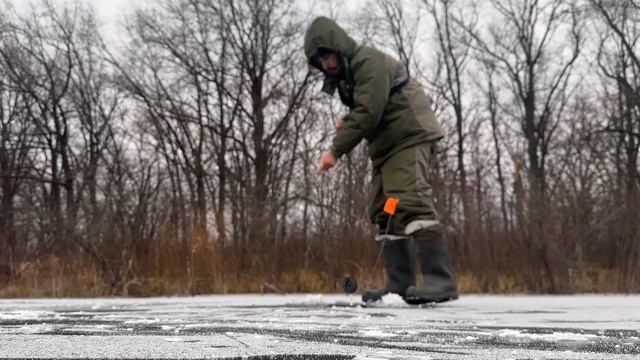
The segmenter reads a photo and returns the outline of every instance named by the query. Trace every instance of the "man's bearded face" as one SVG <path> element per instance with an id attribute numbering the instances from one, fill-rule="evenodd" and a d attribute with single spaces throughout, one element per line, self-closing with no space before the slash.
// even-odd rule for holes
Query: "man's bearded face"
<path id="1" fill-rule="evenodd" d="M 340 59 L 336 53 L 329 53 L 321 56 L 319 58 L 323 71 L 328 74 L 333 76 L 337 75 L 340 69 Z"/>

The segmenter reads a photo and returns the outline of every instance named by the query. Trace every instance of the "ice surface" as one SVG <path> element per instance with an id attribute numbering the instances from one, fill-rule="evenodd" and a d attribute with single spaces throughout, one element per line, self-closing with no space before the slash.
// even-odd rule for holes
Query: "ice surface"
<path id="1" fill-rule="evenodd" d="M 398 295 L 386 295 L 378 305 L 362 306 L 357 295 L 303 295 L 242 295 L 131 299 L 76 299 L 0 300 L 0 358 L 190 359 L 216 358 L 223 359 L 262 359 L 270 357 L 274 359 L 610 359 L 640 359 L 640 295 L 522 296 L 467 295 L 455 302 L 419 307 L 406 305 Z"/>

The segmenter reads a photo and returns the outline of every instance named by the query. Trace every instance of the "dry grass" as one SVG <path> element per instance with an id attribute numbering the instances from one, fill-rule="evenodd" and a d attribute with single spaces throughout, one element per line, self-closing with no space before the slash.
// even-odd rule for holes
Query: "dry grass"
<path id="1" fill-rule="evenodd" d="M 111 295 L 111 288 L 108 283 L 93 267 L 85 262 L 76 260 L 66 261 L 53 256 L 49 256 L 33 261 L 25 262 L 19 265 L 19 275 L 13 280 L 8 279 L 0 287 L 0 297 L 90 297 Z"/>
<path id="2" fill-rule="evenodd" d="M 161 231 L 156 239 L 143 248 L 110 256 L 107 267 L 96 265 L 95 260 L 80 252 L 68 252 L 64 259 L 48 254 L 20 262 L 12 278 L 0 275 L 0 297 L 85 297 L 108 296 L 153 296 L 244 293 L 295 293 L 304 292 L 341 293 L 341 278 L 348 273 L 358 278 L 360 291 L 367 286 L 368 276 L 377 256 L 378 248 L 374 242 L 353 235 L 342 238 L 326 236 L 318 241 L 292 240 L 286 243 L 254 247 L 243 245 L 222 246 L 194 233 L 188 242 L 176 241 Z M 562 253 L 552 254 L 551 273 L 545 270 L 540 259 L 531 253 L 526 242 L 517 243 L 504 234 L 495 233 L 487 236 L 486 244 L 473 248 L 471 254 L 465 257 L 465 248 L 451 236 L 450 245 L 460 291 L 464 293 L 583 293 L 640 292 L 636 267 L 624 276 L 623 267 L 607 261 L 610 257 L 593 258 L 590 263 L 583 261 L 581 267 L 568 269 Z M 383 284 L 385 277 L 381 263 L 371 285 Z"/>
<path id="3" fill-rule="evenodd" d="M 350 273 L 358 278 L 360 289 L 364 288 L 368 274 L 364 270 L 372 266 L 364 263 L 355 265 L 349 261 L 335 262 L 321 271 L 322 264 L 316 264 L 312 267 L 278 265 L 282 270 L 275 272 L 265 271 L 265 266 L 254 267 L 231 272 L 224 270 L 229 267 L 228 261 L 235 257 L 231 254 L 225 258 L 225 250 L 208 247 L 195 253 L 190 270 L 186 266 L 162 270 L 151 266 L 146 273 L 139 273 L 116 284 L 79 255 L 71 257 L 78 260 L 68 262 L 52 256 L 20 264 L 18 276 L 12 281 L 7 279 L 0 285 L 0 297 L 6 298 L 27 297 L 85 297 L 108 296 L 163 296 L 174 295 L 248 293 L 294 293 L 305 292 L 336 293 L 342 291 L 340 281 L 344 273 L 335 269 L 357 268 Z M 457 271 L 457 278 L 461 293 L 532 293 L 539 292 L 527 287 L 531 282 L 526 273 L 497 274 L 490 272 L 481 273 L 465 271 Z M 590 269 L 573 274 L 570 281 L 572 293 L 606 293 L 624 291 L 616 286 L 618 282 L 616 271 L 601 269 Z M 371 283 L 382 284 L 384 280 L 384 273 L 380 268 Z M 175 264 L 182 262 L 174 260 Z"/>

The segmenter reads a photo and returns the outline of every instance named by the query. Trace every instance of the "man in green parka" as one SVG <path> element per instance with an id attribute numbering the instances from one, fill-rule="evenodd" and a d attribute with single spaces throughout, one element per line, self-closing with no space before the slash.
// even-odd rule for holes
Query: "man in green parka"
<path id="1" fill-rule="evenodd" d="M 359 45 L 340 27 L 332 20 L 325 17 L 318 17 L 310 25 L 305 35 L 304 50 L 310 64 L 324 73 L 325 77 L 322 90 L 332 96 L 337 89 L 341 100 L 351 111 L 336 123 L 337 131 L 330 148 L 321 155 L 318 169 L 321 173 L 333 167 L 342 156 L 350 152 L 361 140 L 366 139 L 373 169 L 370 202 L 370 216 L 373 223 L 378 225 L 379 233 L 376 239 L 381 242 L 387 277 L 384 287 L 380 289 L 364 289 L 363 301 L 376 301 L 388 293 L 398 293 L 410 304 L 447 301 L 458 298 L 457 286 L 453 275 L 441 225 L 433 205 L 429 166 L 435 144 L 444 134 L 430 107 L 430 101 L 419 84 L 408 77 L 405 67 L 392 57 L 372 47 Z M 388 197 L 399 198 L 396 215 L 391 218 L 382 210 Z M 422 284 L 416 286 L 414 251 L 424 280 Z"/>

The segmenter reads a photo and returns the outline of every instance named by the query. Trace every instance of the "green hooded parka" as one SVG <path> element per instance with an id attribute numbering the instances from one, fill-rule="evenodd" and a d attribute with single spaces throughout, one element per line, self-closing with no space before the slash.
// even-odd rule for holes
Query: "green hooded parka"
<path id="1" fill-rule="evenodd" d="M 432 111 L 430 101 L 419 84 L 408 77 L 405 66 L 390 56 L 372 47 L 359 45 L 338 25 L 332 20 L 325 17 L 318 17 L 312 22 L 305 35 L 304 50 L 310 64 L 322 71 L 318 57 L 319 49 L 324 48 L 339 54 L 342 68 L 338 77 L 326 75 L 322 91 L 332 95 L 338 90 L 341 100 L 350 110 L 343 127 L 337 131 L 332 143 L 331 150 L 336 158 L 348 153 L 363 139 L 367 139 L 370 158 L 375 168 L 395 153 L 418 144 L 437 140 L 443 137 L 443 132 Z"/>

